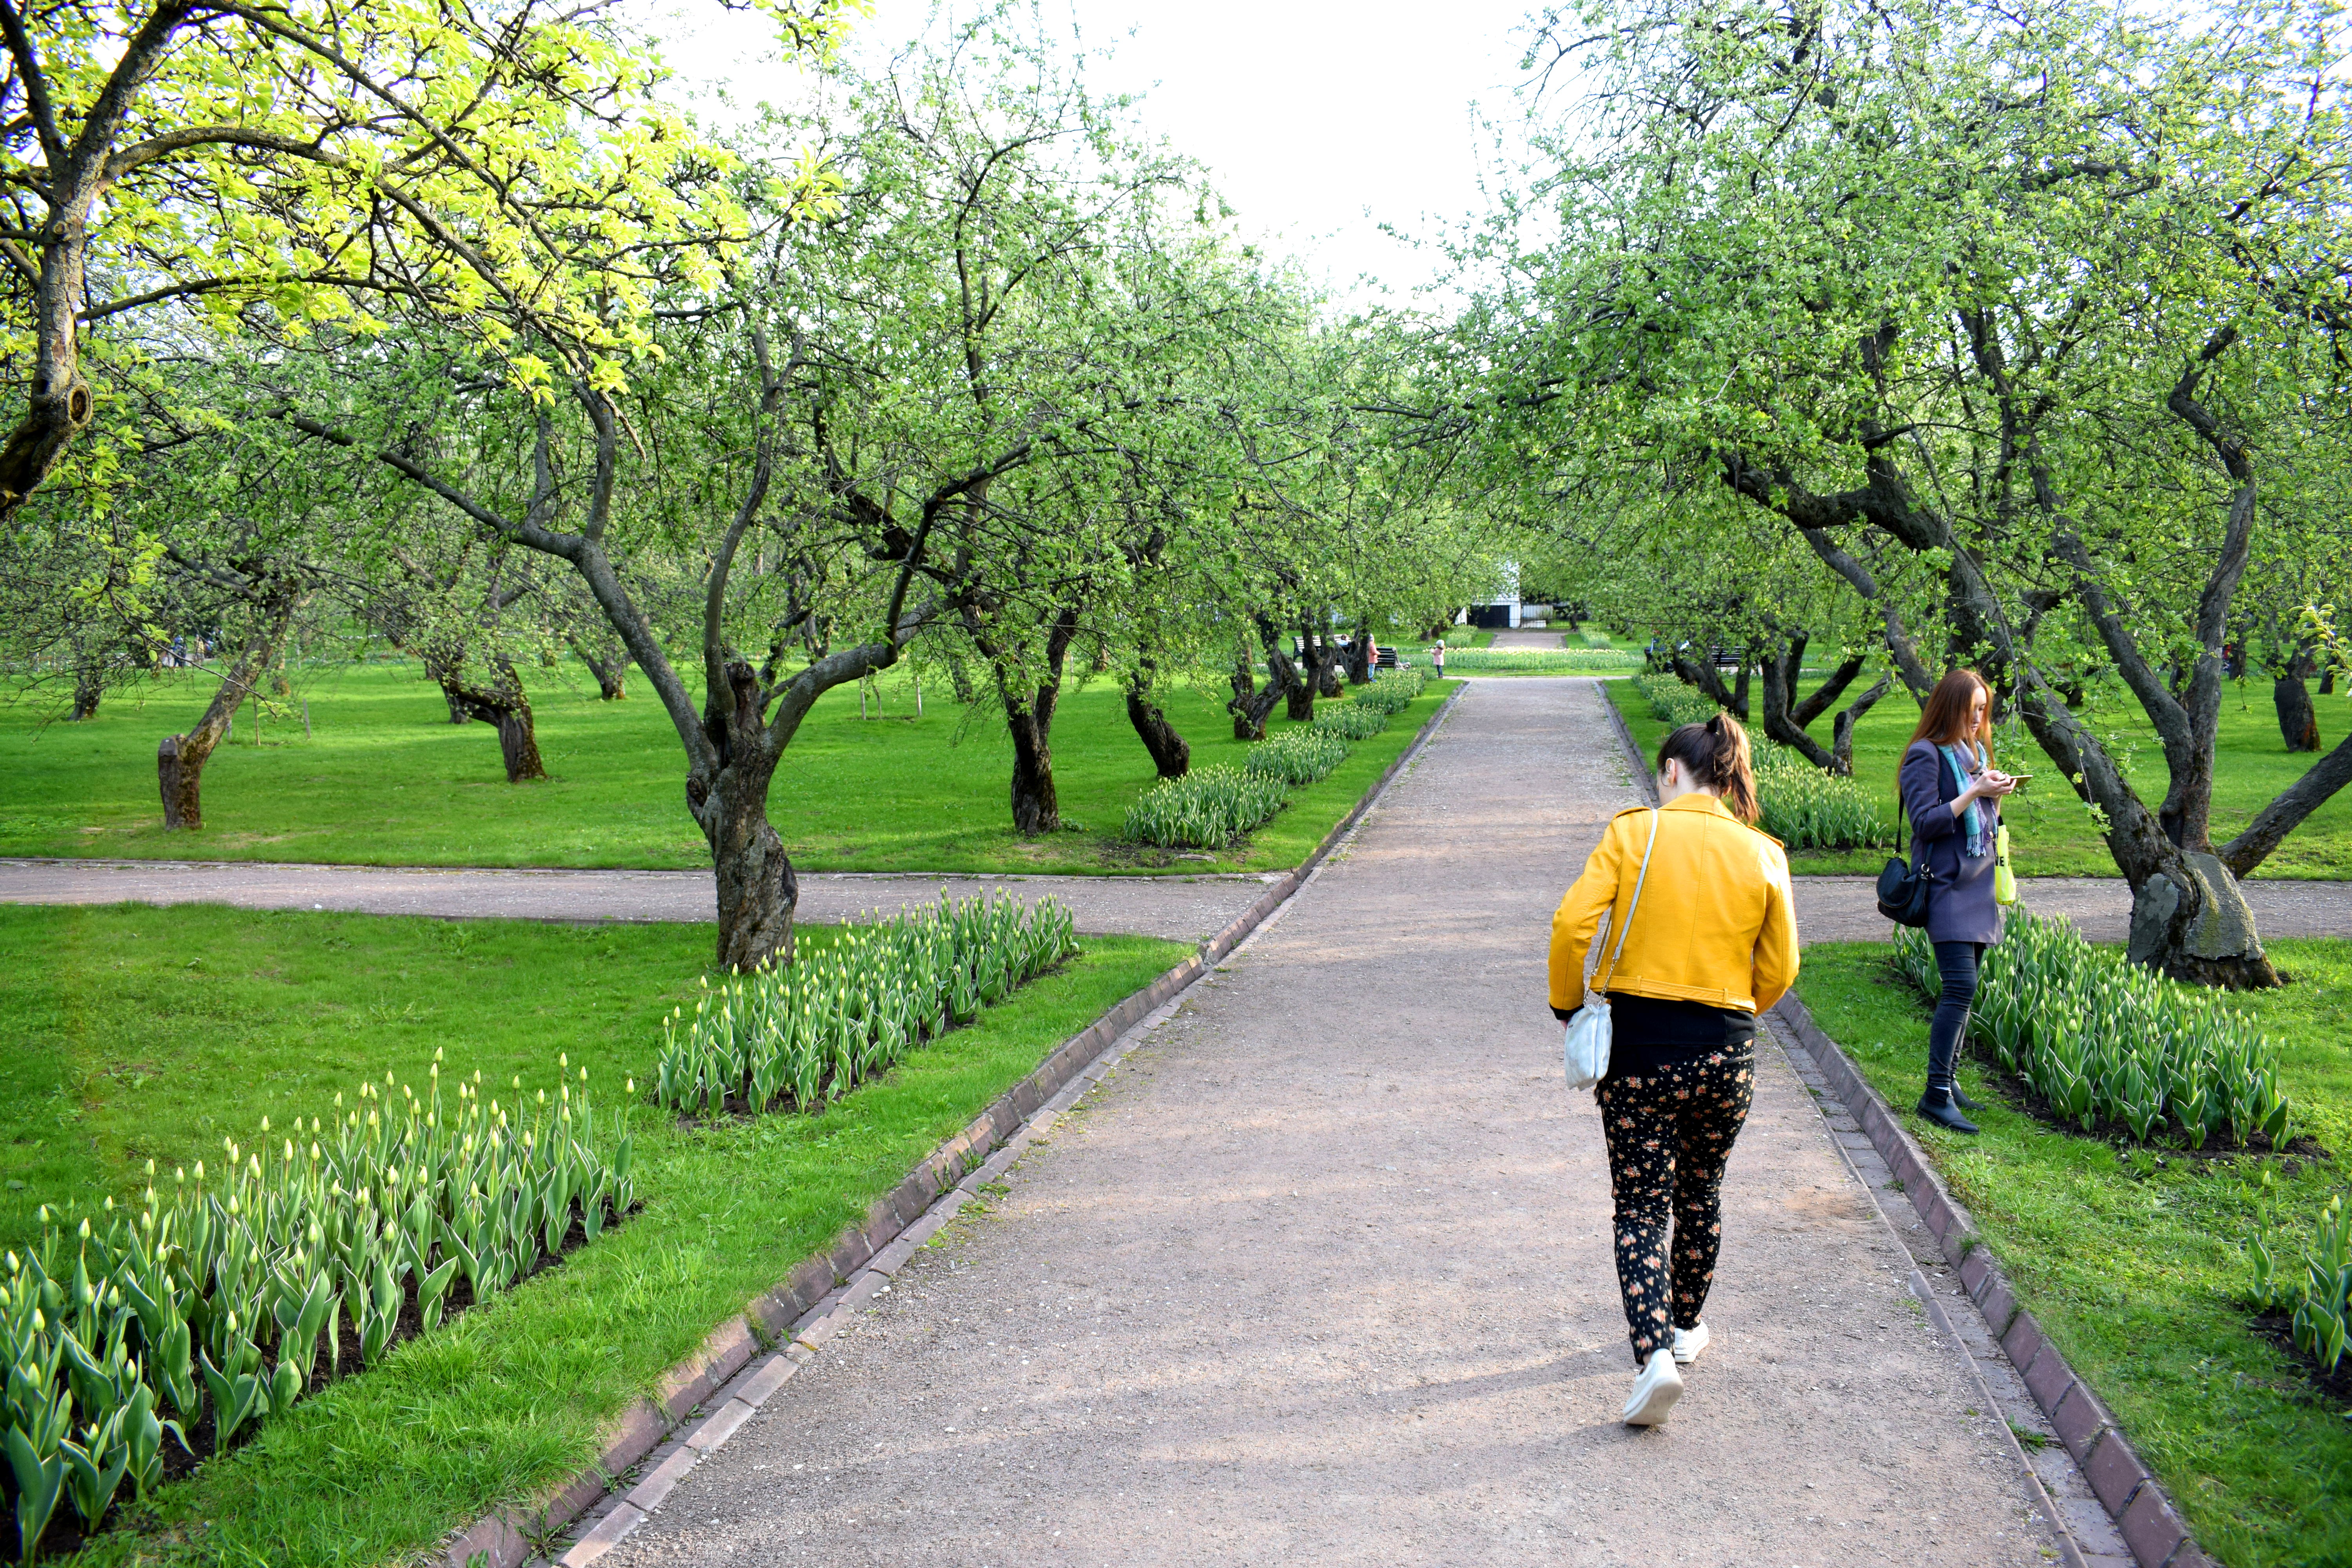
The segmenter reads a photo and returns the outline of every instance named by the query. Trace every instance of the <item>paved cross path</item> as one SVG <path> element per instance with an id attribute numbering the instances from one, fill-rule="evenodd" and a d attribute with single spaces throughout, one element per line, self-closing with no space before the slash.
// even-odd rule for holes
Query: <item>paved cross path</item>
<path id="1" fill-rule="evenodd" d="M 228 862 L 0 859 L 0 902 L 65 904 L 211 902 L 268 910 L 326 910 L 373 914 L 580 921 L 710 922 L 715 906 L 715 880 L 709 870 L 442 868 Z M 1002 888 L 1029 900 L 1053 894 L 1069 904 L 1082 932 L 1142 934 L 1186 942 L 1214 935 L 1257 900 L 1281 874 L 1183 877 L 1001 877 L 803 873 L 796 913 L 802 921 L 829 922 L 944 898 L 965 898 Z"/>
<path id="2" fill-rule="evenodd" d="M 1141 1564 L 2044 1564 L 2054 1552 L 1998 1420 L 1952 1345 L 1931 1333 L 1906 1286 L 1912 1261 L 1878 1221 L 1778 1047 L 1761 1047 L 1757 1106 L 1731 1162 L 1710 1347 L 1666 1426 L 1635 1431 L 1617 1420 L 1633 1371 L 1612 1274 L 1606 1163 L 1591 1097 L 1566 1093 L 1541 987 L 1549 914 L 1611 813 L 1635 797 L 1588 681 L 1478 682 L 1347 847 L 1012 1172 L 991 1213 L 955 1224 L 603 1563 L 621 1568 L 739 1563 Z"/>
<path id="3" fill-rule="evenodd" d="M 327 910 L 361 913 L 583 921 L 703 922 L 712 920 L 715 884 L 709 870 L 444 868 L 269 863 L 74 859 L 0 859 L 0 903 L 68 904 L 210 902 L 260 909 Z M 799 917 L 810 921 L 835 921 L 873 910 L 1003 887 L 1031 900 L 1052 893 L 1070 904 L 1083 932 L 1146 934 L 1188 942 L 1213 935 L 1245 910 L 1279 874 L 1139 877 L 802 874 Z M 2352 936 L 2352 882 L 2274 880 L 2243 885 L 2259 930 L 2267 937 Z M 1801 937 L 1806 942 L 1882 940 L 1889 933 L 1867 877 L 1794 878 Z M 2127 935 L 2130 899 L 2126 885 L 2116 879 L 2023 878 L 2025 903 L 2040 912 L 2066 914 L 2094 942 L 2121 942 Z M 1518 877 L 1538 875 L 1534 868 L 1513 860 Z"/>

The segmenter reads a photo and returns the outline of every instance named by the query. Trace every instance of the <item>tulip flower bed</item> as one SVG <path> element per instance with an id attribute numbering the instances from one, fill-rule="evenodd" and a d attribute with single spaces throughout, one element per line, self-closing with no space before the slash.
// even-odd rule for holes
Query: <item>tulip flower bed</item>
<path id="1" fill-rule="evenodd" d="M 1356 690 L 1351 699 L 1354 703 L 1376 709 L 1386 716 L 1395 716 L 1419 698 L 1425 687 L 1425 679 L 1419 669 L 1407 668 L 1375 676 L 1370 682 Z"/>
<path id="2" fill-rule="evenodd" d="M 2315 1227 L 2309 1245 L 2280 1263 L 2291 1242 L 2267 1228 L 2252 1239 L 2249 1248 L 2253 1266 L 2252 1301 L 2257 1310 L 2276 1311 L 2289 1318 L 2289 1332 L 2297 1349 L 2312 1357 L 2323 1375 L 2333 1373 L 2344 1359 L 2352 1335 L 2352 1223 L 2339 1194 L 2332 1198 Z"/>
<path id="3" fill-rule="evenodd" d="M 881 1075 L 810 1113 L 703 1121 L 659 1113 L 631 1117 L 630 1216 L 586 1241 L 578 1196 L 560 1264 L 543 1251 L 535 1270 L 473 1300 L 462 1261 L 447 1284 L 439 1325 L 425 1331 L 412 1273 L 388 1347 L 370 1360 L 346 1311 L 329 1315 L 306 1391 L 282 1414 L 258 1387 L 257 1407 L 216 1457 L 210 1391 L 198 1362 L 193 1393 L 206 1413 L 177 1440 L 178 1407 L 151 1386 L 144 1409 L 160 1431 L 163 1482 L 140 1495 L 141 1445 L 158 1436 L 131 1409 L 119 1430 L 128 1452 L 104 1531 L 80 1542 L 79 1564 L 304 1563 L 352 1568 L 425 1560 L 449 1533 L 495 1507 L 534 1500 L 593 1460 L 612 1423 L 713 1331 L 866 1215 L 870 1204 L 1065 1041 L 1191 951 L 1184 943 L 1094 936 L 1073 956 Z M 0 1286 L 9 1249 L 57 1289 L 27 1290 L 46 1332 L 61 1319 L 103 1368 L 113 1322 L 143 1368 L 143 1328 L 127 1291 L 84 1333 L 76 1289 L 80 1220 L 43 1232 L 37 1206 L 92 1216 L 91 1281 L 111 1224 L 127 1251 L 152 1184 L 165 1208 L 196 1187 L 255 1227 L 254 1153 L 274 1184 L 299 1109 L 296 1171 L 306 1170 L 312 1105 L 324 1163 L 336 1085 L 365 1077 L 378 1090 L 344 1106 L 408 1129 L 397 1069 L 447 1041 L 439 1083 L 452 1124 L 458 1077 L 507 1114 L 509 1138 L 561 1120 L 557 1084 L 540 1110 L 531 1064 L 562 1049 L 576 1125 L 583 1064 L 598 1091 L 593 1150 L 611 1164 L 617 1095 L 633 1071 L 640 1092 L 672 1005 L 692 1006 L 708 928 L 434 921 L 186 907 L 0 910 Z M 42 1561 L 74 1547 L 79 1521 L 69 1478 L 61 1484 Z M 269 1136 L 239 1137 L 237 1182 L 219 1168 L 222 1127 L 257 1129 L 268 1113 Z M 276 1378 L 280 1331 L 267 1294 L 257 1375 Z M 800 931 L 802 958 L 819 959 L 841 939 L 837 927 Z M 191 1325 L 190 1350 L 230 1373 L 200 1325 Z M 72 1357 L 60 1347 L 48 1386 L 76 1386 Z M 431 1115 L 430 1071 L 411 1082 Z M 15 1509 L 14 1468 L 8 1473 L 0 1519 Z"/>
<path id="4" fill-rule="evenodd" d="M 1887 847 L 1896 843 L 1896 826 L 1886 805 L 1856 780 L 1824 773 L 1794 750 L 1767 742 L 1756 743 L 1754 760 L 1760 816 L 1757 826 L 1791 850 Z"/>
<path id="5" fill-rule="evenodd" d="M 1076 951 L 1074 918 L 1066 904 L 1049 897 L 1025 908 L 1011 897 L 984 897 L 929 906 L 866 924 L 845 925 L 833 945 L 793 964 L 705 984 L 692 1018 L 681 1029 L 682 1011 L 667 1021 L 654 1078 L 656 1098 L 664 1107 L 712 1118 L 730 1110 L 756 1115 L 780 1103 L 812 1110 L 894 1065 L 913 1047 L 965 1024 Z"/>
<path id="6" fill-rule="evenodd" d="M 1391 711 L 1376 704 L 1349 700 L 1321 705 L 1317 708 L 1312 721 L 1314 730 L 1348 741 L 1362 741 L 1378 734 L 1386 728 Z"/>
<path id="7" fill-rule="evenodd" d="M 1643 656 L 1637 651 L 1584 647 L 1559 649 L 1496 648 L 1447 648 L 1445 668 L 1449 676 L 1479 675 L 1618 675 L 1638 670 L 1643 667 Z"/>
<path id="8" fill-rule="evenodd" d="M 2170 1127 L 2196 1149 L 2213 1138 L 2242 1146 L 2260 1133 L 2276 1149 L 2289 1139 L 2289 1106 L 2279 1086 L 2275 1047 L 2214 994 L 2170 981 L 2085 942 L 2064 919 L 2046 919 L 2013 911 L 2001 942 L 1987 949 L 1970 1026 L 1972 1037 L 2044 1100 L 2053 1118 L 2089 1131 L 2105 1123 L 2145 1143 Z M 1941 989 L 1932 947 L 1924 931 L 1895 928 L 1895 962 L 1923 994 L 1932 997 Z"/>
<path id="9" fill-rule="evenodd" d="M 1220 765 L 1196 768 L 1181 777 L 1159 784 L 1138 799 L 1128 814 L 1123 834 L 1128 839 L 1165 848 L 1221 849 L 1276 816 L 1287 803 L 1288 788 L 1318 783 L 1339 768 L 1349 755 L 1350 744 L 1381 734 L 1391 719 L 1418 700 L 1428 682 L 1419 670 L 1407 668 L 1377 676 L 1348 700 L 1319 705 L 1310 723 L 1285 729 L 1250 747 L 1240 770 Z"/>
<path id="10" fill-rule="evenodd" d="M 1336 735 L 1310 728 L 1297 728 L 1282 731 L 1249 748 L 1244 766 L 1248 773 L 1277 779 L 1286 785 L 1312 784 L 1326 777 L 1346 760 L 1349 750 L 1347 742 Z"/>
<path id="11" fill-rule="evenodd" d="M 1181 778 L 1165 781 L 1140 795 L 1128 813 L 1123 831 L 1126 838 L 1159 847 L 1223 848 L 1243 834 L 1272 819 L 1287 803 L 1288 789 L 1283 778 L 1274 773 L 1221 765 L 1194 768 Z"/>
<path id="12" fill-rule="evenodd" d="M 460 1278 L 466 1300 L 479 1302 L 527 1277 L 575 1237 L 587 1243 L 634 1207 L 633 1146 L 624 1109 L 599 1125 L 583 1066 L 574 1081 L 565 1055 L 555 1093 L 508 1105 L 486 1095 L 478 1072 L 445 1098 L 438 1050 L 422 1098 L 392 1076 L 335 1098 L 331 1127 L 319 1118 L 273 1132 L 265 1116 L 257 1147 L 223 1139 L 224 1160 L 209 1177 L 202 1161 L 162 1182 L 152 1160 L 137 1214 L 108 1198 L 100 1213 L 74 1217 L 42 1209 L 48 1231 L 29 1257 L 8 1252 L 0 1281 L 0 1349 L 8 1367 L 4 1430 L 22 1560 L 28 1561 L 60 1500 L 68 1500 L 87 1532 L 100 1529 L 125 1481 L 142 1501 L 164 1478 L 166 1430 L 184 1454 L 224 1452 L 250 1424 L 286 1416 L 304 1395 L 342 1373 L 380 1364 L 406 1321 L 426 1334 L 437 1327 Z"/>
<path id="13" fill-rule="evenodd" d="M 1633 676 L 1633 683 L 1647 704 L 1654 718 L 1673 726 L 1706 721 L 1721 710 L 1717 704 L 1693 686 L 1670 674 L 1652 672 Z"/>

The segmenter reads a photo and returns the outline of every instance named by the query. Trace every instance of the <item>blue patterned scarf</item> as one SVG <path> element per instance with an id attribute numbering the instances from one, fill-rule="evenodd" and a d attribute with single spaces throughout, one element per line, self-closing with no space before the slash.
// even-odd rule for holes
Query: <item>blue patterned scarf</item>
<path id="1" fill-rule="evenodd" d="M 1965 854 L 1970 858 L 1982 858 L 1989 850 L 1979 802 L 1971 800 L 1963 816 L 1965 829 Z M 1965 793 L 1969 782 L 1969 771 L 1963 767 L 1959 748 L 1947 745 L 1939 748 L 1953 775 L 1957 794 Z M 1977 752 L 1976 758 L 1979 767 L 1982 767 L 1981 752 Z"/>

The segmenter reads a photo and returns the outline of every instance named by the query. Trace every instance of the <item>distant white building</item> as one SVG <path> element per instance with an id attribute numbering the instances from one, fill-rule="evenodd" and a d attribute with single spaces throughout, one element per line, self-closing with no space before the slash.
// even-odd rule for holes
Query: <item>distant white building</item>
<path id="1" fill-rule="evenodd" d="M 1516 561 L 1506 561 L 1502 566 L 1503 581 L 1496 595 L 1484 602 L 1472 604 L 1459 617 L 1459 623 L 1484 628 L 1517 628 L 1521 624 L 1522 606 L 1519 593 L 1519 573 Z"/>

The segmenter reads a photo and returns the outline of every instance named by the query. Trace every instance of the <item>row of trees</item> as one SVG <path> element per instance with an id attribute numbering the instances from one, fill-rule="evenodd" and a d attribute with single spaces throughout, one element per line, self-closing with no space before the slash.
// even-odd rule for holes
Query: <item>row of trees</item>
<path id="1" fill-rule="evenodd" d="M 576 656 L 612 698 L 634 683 L 664 707 L 680 741 L 686 798 L 719 873 L 719 961 L 746 968 L 791 952 L 795 878 L 766 811 L 781 762 L 817 699 L 911 657 L 946 666 L 961 697 L 993 710 L 1013 739 L 1010 815 L 1024 834 L 1055 831 L 1052 722 L 1071 665 L 1113 675 L 1160 773 L 1181 773 L 1188 752 L 1157 698 L 1171 680 L 1231 679 L 1236 734 L 1259 734 L 1276 700 L 1301 717 L 1338 682 L 1332 625 L 1417 632 L 1487 585 L 1495 552 L 1445 486 L 1454 449 L 1395 437 L 1427 364 L 1394 330 L 1326 321 L 1297 280 L 1239 246 L 1197 169 L 1136 135 L 1033 37 L 989 17 L 867 77 L 819 61 L 839 22 L 828 3 L 769 7 L 812 72 L 803 103 L 714 137 L 662 107 L 649 53 L 612 12 L 523 4 L 429 30 L 410 14 L 162 5 L 128 23 L 96 6 L 0 17 L 12 110 L 6 353 L 27 391 L 0 471 L 1 580 L 17 653 L 71 672 L 85 712 L 106 684 L 208 647 L 217 694 L 200 721 L 158 751 L 167 821 L 200 824 L 202 766 L 240 702 L 271 679 L 299 627 L 377 636 L 415 655 L 458 719 L 496 724 L 510 781 L 541 773 L 521 667 Z"/>
<path id="2" fill-rule="evenodd" d="M 1916 697 L 1949 664 L 1976 663 L 2100 824 L 2135 896 L 2131 952 L 2179 977 L 2236 986 L 2276 984 L 2237 884 L 2352 775 L 2352 738 L 2341 742 L 2225 843 L 2211 832 L 2215 733 L 2226 679 L 2250 669 L 2273 677 L 2289 748 L 2319 747 L 2305 685 L 2347 577 L 2346 420 L 2352 383 L 2352 258 L 2342 243 L 2347 156 L 2338 17 L 2326 4 L 2225 3 L 2178 16 L 2078 1 L 1601 0 L 1550 15 L 1530 59 L 1538 90 L 1577 95 L 1572 111 L 1543 100 L 1544 178 L 1465 259 L 1476 298 L 1451 342 L 1455 387 L 1425 413 L 1478 451 L 1559 557 L 1589 563 L 1576 592 L 1594 607 L 1699 651 L 1687 674 L 1738 708 L 1752 694 L 1719 686 L 1704 649 L 1727 646 L 1759 672 L 1765 731 L 1835 770 L 1853 716 L 1899 684 Z M 2135 788 L 2098 705 L 2132 704 L 2158 738 L 2167 784 L 2159 799 Z M 1811 694 L 1797 690 L 1807 658 L 1835 668 Z M 1838 734 L 1823 748 L 1805 731 L 1832 712 Z"/>

